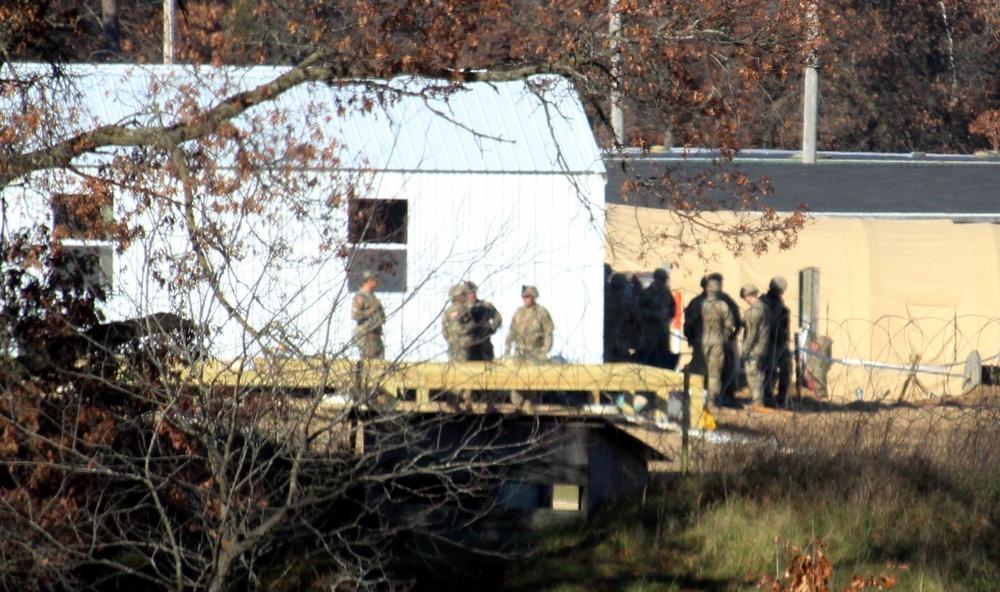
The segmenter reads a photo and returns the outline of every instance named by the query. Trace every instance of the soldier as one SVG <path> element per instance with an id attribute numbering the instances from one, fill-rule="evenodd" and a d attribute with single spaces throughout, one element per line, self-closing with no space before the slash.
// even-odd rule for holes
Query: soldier
<path id="1" fill-rule="evenodd" d="M 766 360 L 766 369 L 763 386 L 765 399 L 773 401 L 779 407 L 785 406 L 791 378 L 791 353 L 789 348 L 790 332 L 790 310 L 783 302 L 783 295 L 787 287 L 787 279 L 776 275 L 769 283 L 769 290 L 761 299 L 769 310 L 771 323 Z M 773 391 L 777 379 L 777 394 Z"/>
<path id="2" fill-rule="evenodd" d="M 643 364 L 668 369 L 673 358 L 670 350 L 670 325 L 676 312 L 676 305 L 668 282 L 670 277 L 665 269 L 659 268 L 654 271 L 653 282 L 639 294 L 638 305 L 641 315 L 641 334 L 640 359 Z"/>
<path id="3" fill-rule="evenodd" d="M 476 284 L 466 280 L 465 284 L 467 301 L 471 309 L 472 326 L 471 341 L 469 355 L 469 360 L 476 361 L 493 361 L 495 357 L 494 348 L 491 339 L 502 325 L 503 320 L 501 314 L 490 302 L 478 299 Z"/>
<path id="4" fill-rule="evenodd" d="M 467 362 L 470 358 L 470 347 L 472 339 L 473 326 L 470 306 L 467 301 L 467 291 L 464 282 L 453 286 L 449 291 L 450 303 L 443 312 L 441 317 L 443 334 L 447 343 L 449 360 Z"/>
<path id="5" fill-rule="evenodd" d="M 548 353 L 552 346 L 553 340 L 554 324 L 548 311 L 536 302 L 538 291 L 534 286 L 522 286 L 522 293 L 523 305 L 515 312 L 505 343 L 505 355 L 510 356 L 513 345 L 513 359 L 523 361 L 546 362 Z"/>
<path id="6" fill-rule="evenodd" d="M 359 350 L 361 359 L 384 359 L 384 345 L 382 336 L 385 317 L 383 305 L 374 292 L 380 282 L 378 272 L 371 270 L 366 270 L 362 275 L 362 288 L 356 292 L 353 302 L 351 317 L 357 324 L 354 332 L 355 342 Z"/>
<path id="7" fill-rule="evenodd" d="M 701 278 L 700 285 L 702 292 L 691 300 L 684 309 L 683 334 L 692 351 L 692 357 L 687 367 L 688 372 L 705 376 L 706 370 L 705 361 L 702 354 L 702 324 L 701 309 L 706 297 L 705 289 L 708 279 L 707 275 Z"/>
<path id="8" fill-rule="evenodd" d="M 759 291 L 753 284 L 748 284 L 740 289 L 740 297 L 748 303 L 749 307 L 743 316 L 743 328 L 742 359 L 751 396 L 751 405 L 755 407 L 763 407 L 765 403 L 763 384 L 770 327 L 770 312 L 759 297 Z"/>
<path id="9" fill-rule="evenodd" d="M 604 349 L 603 358 L 606 363 L 631 361 L 633 354 L 639 349 L 638 334 L 640 316 L 639 309 L 635 302 L 627 295 L 626 290 L 629 284 L 625 274 L 615 272 L 606 288 L 604 314 Z"/>
<path id="10" fill-rule="evenodd" d="M 700 310 L 702 321 L 701 341 L 702 355 L 707 367 L 707 386 L 709 399 L 719 406 L 730 405 L 735 402 L 722 395 L 722 381 L 727 343 L 736 331 L 736 326 L 733 314 L 726 302 L 719 298 L 720 282 L 715 279 L 709 279 L 706 283 L 704 300 Z"/>
<path id="11" fill-rule="evenodd" d="M 703 277 L 701 281 L 702 293 L 690 301 L 684 312 L 684 319 L 683 332 L 690 345 L 693 353 L 691 362 L 689 367 L 691 372 L 706 376 L 707 369 L 705 360 L 702 358 L 701 333 L 702 326 L 701 307 L 706 298 L 706 285 L 709 280 L 716 280 L 720 287 L 718 298 L 727 304 L 734 318 L 735 330 L 732 338 L 727 342 L 725 347 L 726 355 L 722 377 L 724 395 L 731 399 L 735 399 L 735 394 L 738 388 L 739 378 L 739 360 L 738 345 L 735 334 L 740 328 L 740 314 L 739 307 L 729 295 L 721 290 L 723 279 L 722 273 L 714 272 Z"/>
<path id="12" fill-rule="evenodd" d="M 723 290 L 723 277 L 721 273 L 710 274 L 709 279 L 717 279 L 720 286 L 718 297 L 728 305 L 734 317 L 735 329 L 731 337 L 726 344 L 726 356 L 722 379 L 723 383 L 722 388 L 724 397 L 734 401 L 739 387 L 740 369 L 740 356 L 739 345 L 737 336 L 742 326 L 740 307 L 732 297 Z"/>

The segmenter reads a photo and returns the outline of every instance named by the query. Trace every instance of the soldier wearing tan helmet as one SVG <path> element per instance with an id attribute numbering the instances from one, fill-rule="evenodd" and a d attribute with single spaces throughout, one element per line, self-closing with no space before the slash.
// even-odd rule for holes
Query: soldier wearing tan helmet
<path id="1" fill-rule="evenodd" d="M 355 343 L 358 348 L 361 359 L 384 359 L 383 327 L 386 320 L 382 303 L 374 293 L 379 283 L 379 275 L 377 271 L 367 270 L 362 273 L 362 287 L 356 292 L 352 305 L 351 317 L 357 324 L 354 332 Z"/>
<path id="2" fill-rule="evenodd" d="M 522 286 L 521 292 L 523 304 L 515 313 L 505 343 L 505 355 L 523 361 L 546 362 L 553 342 L 554 324 L 550 315 L 546 309 L 537 303 L 538 291 L 534 286 Z"/>
<path id="3" fill-rule="evenodd" d="M 735 301 L 722 289 L 723 277 L 721 273 L 714 272 L 704 275 L 701 281 L 702 293 L 691 300 L 684 311 L 684 319 L 683 332 L 692 350 L 692 358 L 688 369 L 693 373 L 700 374 L 707 377 L 707 366 L 702 354 L 704 349 L 701 344 L 703 320 L 701 314 L 701 308 L 707 297 L 707 282 L 716 281 L 719 286 L 717 297 L 729 307 L 733 317 L 736 332 L 741 328 L 740 310 Z M 735 396 L 739 381 L 739 347 L 734 334 L 725 344 L 725 359 L 722 377 L 722 391 L 720 400 L 715 403 L 729 406 L 739 406 Z"/>
<path id="4" fill-rule="evenodd" d="M 750 305 L 743 316 L 743 328 L 742 359 L 751 396 L 751 405 L 755 407 L 761 407 L 765 405 L 763 382 L 767 365 L 766 357 L 770 331 L 770 313 L 764 303 L 759 297 L 759 290 L 752 284 L 747 284 L 740 289 L 740 297 Z"/>
<path id="5" fill-rule="evenodd" d="M 725 367 L 727 344 L 736 330 L 736 324 L 733 313 L 726 302 L 718 297 L 722 284 L 716 279 L 710 279 L 706 282 L 705 291 L 705 299 L 701 306 L 701 318 L 702 322 L 701 341 L 702 353 L 707 369 L 707 387 L 709 399 L 718 405 L 722 403 L 724 398 L 720 397 L 722 389 L 722 380 Z"/>
<path id="6" fill-rule="evenodd" d="M 442 329 L 448 348 L 449 359 L 453 361 L 469 361 L 469 348 L 471 343 L 472 327 L 471 309 L 467 301 L 467 290 L 464 282 L 454 286 L 449 290 L 450 302 L 441 315 Z"/>

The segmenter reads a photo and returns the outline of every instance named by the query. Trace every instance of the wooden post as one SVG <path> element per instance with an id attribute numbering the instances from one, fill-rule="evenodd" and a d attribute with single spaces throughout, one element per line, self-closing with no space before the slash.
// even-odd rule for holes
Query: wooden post
<path id="1" fill-rule="evenodd" d="M 799 405 L 802 401 L 802 384 L 805 378 L 801 362 L 801 354 L 800 341 L 802 334 L 801 332 L 795 335 L 794 340 L 794 346 L 793 361 L 794 365 L 793 374 L 795 382 L 795 386 L 796 400 Z"/>
<path id="2" fill-rule="evenodd" d="M 589 400 L 590 404 L 595 405 L 600 405 L 600 395 L 601 391 L 597 390 L 590 390 L 589 393 Z"/>
<path id="3" fill-rule="evenodd" d="M 686 475 L 688 471 L 689 449 L 689 426 L 691 421 L 690 404 L 690 375 L 689 370 L 685 368 L 683 374 L 683 389 L 681 425 L 682 433 L 681 460 L 681 473 Z"/>
<path id="4" fill-rule="evenodd" d="M 815 45 L 819 36 L 818 2 L 813 1 L 808 4 L 806 11 L 807 37 L 810 46 L 806 59 L 806 67 L 804 76 L 803 103 L 802 154 L 802 164 L 812 164 L 816 163 L 817 141 L 818 97 L 819 89 L 818 70 L 819 58 Z"/>
<path id="5" fill-rule="evenodd" d="M 901 387 L 897 402 L 903 402 L 907 393 L 911 386 L 921 391 L 926 397 L 930 397 L 931 393 L 920 380 L 917 374 L 921 358 L 921 354 L 911 354 L 910 359 L 910 365 L 907 377 Z"/>
<path id="6" fill-rule="evenodd" d="M 361 420 L 357 420 L 356 425 L 356 430 L 354 436 L 354 444 L 353 449 L 355 453 L 359 455 L 364 453 L 364 424 Z"/>

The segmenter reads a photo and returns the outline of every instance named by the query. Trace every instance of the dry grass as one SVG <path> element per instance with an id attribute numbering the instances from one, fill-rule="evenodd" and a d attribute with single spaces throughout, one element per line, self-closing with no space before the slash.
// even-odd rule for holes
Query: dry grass
<path id="1" fill-rule="evenodd" d="M 824 549 L 824 590 L 839 591 L 852 585 L 894 582 L 893 590 L 928 592 L 971 591 L 992 592 L 1000 588 L 1000 478 L 1000 390 L 993 388 L 959 399 L 916 405 L 823 405 L 807 399 L 798 402 L 793 413 L 766 413 L 725 409 L 717 413 L 721 432 L 739 436 L 722 441 L 692 440 L 690 475 L 662 472 L 642 499 L 627 500 L 601 513 L 581 530 L 546 533 L 523 550 L 517 560 L 495 565 L 488 579 L 476 581 L 482 590 L 522 590 L 536 592 L 588 590 L 719 591 L 783 590 L 785 570 L 804 559 L 795 549 Z M 667 453 L 675 454 L 680 436 L 654 434 Z M 437 581 L 430 589 L 448 590 Z M 482 563 L 467 568 L 482 571 Z"/>
<path id="2" fill-rule="evenodd" d="M 765 413 L 743 410 L 718 410 L 719 429 L 742 437 L 720 444 L 697 439 L 691 450 L 691 467 L 701 485 L 697 495 L 716 500 L 704 505 L 693 533 L 733 566 L 723 572 L 729 574 L 761 565 L 761 538 L 772 540 L 771 565 L 780 565 L 783 542 L 803 547 L 818 538 L 829 542 L 831 560 L 841 568 L 840 585 L 850 576 L 886 572 L 898 579 L 898 590 L 995 590 L 1000 585 L 995 564 L 1000 483 L 994 476 L 1000 473 L 1000 388 L 984 388 L 966 397 L 912 404 L 883 405 L 859 403 L 837 406 L 820 403 L 807 396 L 795 402 L 793 413 Z"/>
<path id="3" fill-rule="evenodd" d="M 787 411 L 718 408 L 712 410 L 719 426 L 715 433 L 692 436 L 689 467 L 694 472 L 739 469 L 732 462 L 734 448 L 742 450 L 736 457 L 743 457 L 756 448 L 762 455 L 774 449 L 807 453 L 821 452 L 848 455 L 860 452 L 900 457 L 918 456 L 928 461 L 957 468 L 979 466 L 983 463 L 1000 466 L 1000 387 L 986 387 L 964 397 L 929 400 L 920 404 L 904 403 L 899 404 L 855 403 L 836 405 L 818 401 L 807 391 L 792 401 Z M 629 430 L 668 457 L 668 461 L 652 463 L 651 468 L 658 472 L 676 472 L 681 470 L 681 438 L 679 433 L 650 430 Z"/>

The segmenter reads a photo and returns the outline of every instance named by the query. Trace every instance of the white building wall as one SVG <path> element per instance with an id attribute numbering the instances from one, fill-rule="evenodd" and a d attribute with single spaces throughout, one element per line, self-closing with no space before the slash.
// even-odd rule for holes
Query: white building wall
<path id="1" fill-rule="evenodd" d="M 360 196 L 409 201 L 407 292 L 380 294 L 389 315 L 386 327 L 387 356 L 409 360 L 443 360 L 446 348 L 438 319 L 447 301 L 448 288 L 466 278 L 479 284 L 481 297 L 493 302 L 508 323 L 521 302 L 520 285 L 533 284 L 540 290 L 539 302 L 551 312 L 557 329 L 552 353 L 576 362 L 600 362 L 602 349 L 604 168 L 585 115 L 568 82 L 554 78 L 548 97 L 552 118 L 523 83 L 474 85 L 431 110 L 420 99 L 389 104 L 371 114 L 350 112 L 343 117 L 313 118 L 295 129 L 307 130 L 320 121 L 327 136 L 344 140 L 346 163 L 358 162 L 378 170 Z M 198 269 L 178 210 L 152 210 L 142 222 L 145 233 L 115 259 L 114 295 L 106 310 L 110 321 L 167 309 L 207 324 L 214 331 L 213 353 L 220 357 L 256 355 L 276 342 L 255 343 L 235 319 L 242 318 L 257 331 L 286 334 L 288 343 L 303 343 L 300 354 L 356 355 L 349 346 L 353 331 L 345 259 L 320 247 L 327 189 L 318 189 L 311 197 L 309 215 L 298 220 L 279 202 L 266 214 L 216 216 L 218 247 L 242 253 L 230 259 L 215 251 L 208 254 L 219 275 L 220 292 L 233 310 L 227 310 L 205 284 L 184 285 Z M 193 79 L 206 81 L 240 75 L 239 84 L 249 87 L 271 79 L 279 72 L 273 69 L 187 71 L 181 68 L 80 66 L 81 105 L 89 106 L 95 121 L 119 121 L 144 114 L 167 123 L 173 120 L 171 94 Z M 333 106 L 336 93 L 324 85 L 312 85 L 287 94 L 280 103 L 263 107 L 291 117 Z M 8 207 L 12 219 L 23 214 L 25 224 L 51 217 L 46 194 L 39 193 Z M 127 194 L 114 198 L 118 217 L 136 211 Z M 332 223 L 342 239 L 347 232 L 346 205 Z M 94 166 L 107 156 L 81 158 L 78 167 Z M 507 324 L 493 342 L 501 350 Z M 164 109 L 142 109 L 153 100 Z M 5 195 L 24 194 L 9 188 Z M 343 96 L 357 90 L 341 88 Z"/>
<path id="2" fill-rule="evenodd" d="M 386 332 L 388 355 L 411 360 L 445 359 L 446 345 L 440 332 L 440 314 L 447 303 L 448 288 L 467 278 L 478 284 L 480 297 L 492 302 L 505 318 L 505 326 L 493 341 L 499 352 L 511 318 L 521 302 L 520 287 L 524 284 L 536 285 L 541 293 L 539 302 L 551 312 L 557 328 L 552 352 L 575 362 L 600 363 L 603 325 L 603 179 L 598 174 L 573 179 L 563 175 L 435 174 L 382 174 L 375 190 L 379 197 L 409 200 L 409 263 L 406 294 L 380 294 L 390 316 Z"/>
<path id="3" fill-rule="evenodd" d="M 448 288 L 465 279 L 478 283 L 480 297 L 492 302 L 504 316 L 505 326 L 493 340 L 499 354 L 512 316 L 521 303 L 520 286 L 534 284 L 540 291 L 539 302 L 551 312 L 556 326 L 553 353 L 574 362 L 599 363 L 601 359 L 603 300 L 603 180 L 599 174 L 573 177 L 563 175 L 379 173 L 367 198 L 404 199 L 409 203 L 407 292 L 379 294 L 389 314 L 385 334 L 388 358 L 412 361 L 446 359 L 446 345 L 441 335 L 440 314 L 447 303 Z M 279 326 L 291 342 L 302 344 L 301 354 L 357 355 L 351 345 L 354 325 L 349 316 L 353 293 L 347 288 L 346 259 L 319 250 L 323 189 L 313 195 L 313 218 L 268 222 L 258 219 L 237 225 L 228 247 L 242 242 L 248 250 L 242 260 L 230 259 L 228 269 L 218 255 L 212 258 L 219 274 L 221 292 L 238 313 L 230 314 L 208 286 L 167 289 L 189 276 L 194 268 L 188 237 L 178 228 L 147 220 L 145 235 L 116 257 L 113 297 L 105 308 L 109 321 L 170 310 L 210 326 L 212 354 L 224 359 L 259 354 L 275 342 L 257 343 L 236 319 L 241 315 L 258 331 Z M 291 248 L 276 259 L 268 259 L 267 247 L 287 239 Z M 132 208 L 126 195 L 116 200 L 116 210 Z M 42 207 L 23 220 L 30 221 L 49 215 Z M 346 231 L 346 211 L 342 209 L 334 219 Z M 24 201 L 38 205 L 38 198 Z"/>

